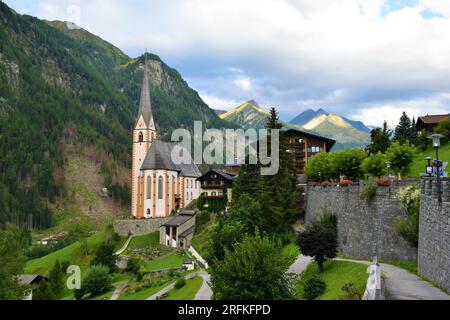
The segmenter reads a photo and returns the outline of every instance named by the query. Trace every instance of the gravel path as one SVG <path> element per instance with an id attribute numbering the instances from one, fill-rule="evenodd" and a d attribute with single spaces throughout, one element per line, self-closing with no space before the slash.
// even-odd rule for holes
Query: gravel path
<path id="1" fill-rule="evenodd" d="M 213 292 L 209 284 L 211 280 L 210 276 L 207 272 L 203 271 L 198 274 L 203 278 L 203 282 L 202 286 L 196 296 L 194 300 L 196 300 L 207 301 L 212 300 Z"/>

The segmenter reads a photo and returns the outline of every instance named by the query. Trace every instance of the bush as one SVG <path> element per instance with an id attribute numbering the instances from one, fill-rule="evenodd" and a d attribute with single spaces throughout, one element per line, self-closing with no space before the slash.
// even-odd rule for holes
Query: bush
<path id="1" fill-rule="evenodd" d="M 362 162 L 361 167 L 365 174 L 375 177 L 379 178 L 386 174 L 387 172 L 386 156 L 379 152 L 377 154 L 373 154 L 371 155 Z"/>
<path id="2" fill-rule="evenodd" d="M 85 292 L 90 294 L 95 297 L 109 291 L 111 288 L 112 281 L 110 276 L 108 267 L 100 265 L 98 266 L 93 266 L 89 268 L 82 282 L 82 287 Z"/>
<path id="3" fill-rule="evenodd" d="M 131 273 L 137 276 L 139 272 L 140 268 L 140 265 L 138 260 L 134 258 L 129 258 L 127 266 L 126 271 Z"/>
<path id="4" fill-rule="evenodd" d="M 183 288 L 186 284 L 186 280 L 183 278 L 179 279 L 175 284 L 175 289 L 178 289 L 176 290 Z"/>
<path id="5" fill-rule="evenodd" d="M 330 163 L 333 169 L 332 170 L 337 176 L 338 179 L 341 175 L 345 179 L 356 181 L 359 181 L 363 176 L 363 171 L 361 167 L 362 162 L 366 158 L 366 154 L 365 150 L 361 149 L 354 148 L 351 148 L 336 152 L 330 154 L 331 159 Z"/>
<path id="6" fill-rule="evenodd" d="M 339 185 L 342 187 L 347 187 L 352 185 L 353 183 L 353 181 L 345 179 L 346 180 L 342 180 Z"/>
<path id="7" fill-rule="evenodd" d="M 360 198 L 363 200 L 369 201 L 373 200 L 376 194 L 377 188 L 377 183 L 376 185 L 374 181 L 368 181 L 366 185 L 363 188 L 360 195 Z"/>
<path id="8" fill-rule="evenodd" d="M 383 179 L 377 179 L 377 181 L 376 181 L 378 186 L 391 186 L 392 182 L 390 179 L 386 178 L 381 178 Z"/>
<path id="9" fill-rule="evenodd" d="M 344 293 L 340 298 L 340 300 L 349 300 L 354 301 L 361 300 L 363 296 L 364 293 L 360 290 L 352 283 L 347 283 L 341 289 Z"/>
<path id="10" fill-rule="evenodd" d="M 396 228 L 397 233 L 403 238 L 412 246 L 417 248 L 418 246 L 419 231 L 420 209 L 420 187 L 416 185 L 412 185 L 404 188 L 400 190 L 397 196 L 401 204 L 406 211 L 407 215 L 407 218 L 402 220 L 397 221 Z"/>
<path id="11" fill-rule="evenodd" d="M 317 275 L 311 278 L 312 279 L 307 280 L 304 287 L 303 296 L 306 300 L 314 300 L 325 293 L 327 288 L 327 287 L 326 283 Z"/>
<path id="12" fill-rule="evenodd" d="M 448 139 L 450 139 L 450 120 L 447 119 L 440 122 L 436 129 L 436 132 L 441 134 L 445 136 Z"/>
<path id="13" fill-rule="evenodd" d="M 198 214 L 197 213 L 196 219 L 196 223 L 197 227 L 200 227 L 205 225 L 211 221 L 211 213 L 208 211 L 203 211 Z"/>
<path id="14" fill-rule="evenodd" d="M 101 245 L 97 248 L 96 254 L 91 264 L 94 265 L 103 265 L 107 267 L 113 273 L 116 269 L 117 256 L 115 254 L 115 246 L 111 243 L 106 242 Z"/>
<path id="15" fill-rule="evenodd" d="M 331 164 L 331 154 L 323 152 L 316 155 L 309 160 L 305 169 L 305 172 L 309 179 L 316 181 L 320 181 L 320 182 L 328 180 L 334 180 L 338 178 L 338 174 L 335 173 Z"/>

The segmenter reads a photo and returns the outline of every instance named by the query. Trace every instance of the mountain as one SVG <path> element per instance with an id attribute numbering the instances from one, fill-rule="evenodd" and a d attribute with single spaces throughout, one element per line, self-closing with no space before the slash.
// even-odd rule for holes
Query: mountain
<path id="1" fill-rule="evenodd" d="M 347 147 L 358 147 L 365 146 L 369 143 L 370 137 L 368 133 L 357 129 L 354 127 L 343 118 L 337 115 L 331 114 L 323 114 L 316 117 L 301 127 L 304 129 L 319 133 L 319 134 L 337 141 L 335 149 L 341 149 Z"/>
<path id="2" fill-rule="evenodd" d="M 206 127 L 225 128 L 234 126 L 222 120 L 203 101 L 195 90 L 191 89 L 178 72 L 165 64 L 157 55 L 149 54 L 133 59 L 117 48 L 98 37 L 82 29 L 69 29 L 66 22 L 48 22 L 14 12 L 4 2 L 0 2 L 0 155 L 0 225 L 8 221 L 34 228 L 47 228 L 53 224 L 52 208 L 64 208 L 85 194 L 98 194 L 104 185 L 111 191 L 112 197 L 126 208 L 129 200 L 129 174 L 131 147 L 131 131 L 137 112 L 144 60 L 148 60 L 151 77 L 150 82 L 151 96 L 156 122 L 162 139 L 168 139 L 172 130 L 180 127 L 192 129 L 194 120 L 201 120 Z M 84 186 L 90 190 L 80 190 L 80 185 L 69 185 L 73 174 L 77 175 L 85 167 L 86 178 L 98 176 L 96 190 L 89 183 Z M 96 207 L 92 204 L 85 211 L 95 211 Z M 67 167 L 73 167 L 74 171 L 67 171 Z"/>
<path id="3" fill-rule="evenodd" d="M 321 108 L 320 110 L 314 111 L 313 109 L 309 109 L 303 112 L 296 117 L 292 120 L 289 122 L 292 124 L 303 126 L 315 118 L 322 115 L 330 115 L 330 113 Z M 348 119 L 348 118 L 343 117 L 341 118 L 357 130 L 369 133 L 371 132 L 371 129 L 364 124 L 364 123 L 360 121 L 356 121 Z"/>
<path id="4" fill-rule="evenodd" d="M 302 125 L 306 124 L 312 120 L 316 117 L 322 115 L 329 115 L 327 114 L 329 113 L 322 109 L 320 109 L 317 111 L 311 110 L 313 109 L 308 109 L 300 114 L 292 120 L 290 122 L 291 124 L 298 125 L 302 126 Z"/>
<path id="5" fill-rule="evenodd" d="M 244 129 L 254 128 L 255 129 L 260 129 L 264 128 L 270 115 L 268 111 L 264 109 L 255 101 L 251 100 L 228 112 L 221 114 L 219 117 L 224 120 L 232 123 Z"/>
<path id="6" fill-rule="evenodd" d="M 217 115 L 220 116 L 220 115 L 225 113 L 228 111 L 224 110 L 214 110 Z"/>

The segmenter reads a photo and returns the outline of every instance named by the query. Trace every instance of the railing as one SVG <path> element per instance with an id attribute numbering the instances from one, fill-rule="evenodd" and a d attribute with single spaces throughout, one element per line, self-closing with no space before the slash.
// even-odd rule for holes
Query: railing
<path id="1" fill-rule="evenodd" d="M 218 185 L 202 185 L 202 189 L 223 189 L 224 187 L 224 185 L 216 184 Z"/>
<path id="2" fill-rule="evenodd" d="M 382 287 L 381 268 L 378 262 L 377 256 L 375 257 L 372 265 L 370 265 L 368 269 L 369 277 L 367 284 L 365 294 L 364 292 L 363 300 L 383 300 Z"/>
<path id="3" fill-rule="evenodd" d="M 199 261 L 203 264 L 206 270 L 209 268 L 208 262 L 206 262 L 206 260 L 191 246 L 188 251 Z"/>

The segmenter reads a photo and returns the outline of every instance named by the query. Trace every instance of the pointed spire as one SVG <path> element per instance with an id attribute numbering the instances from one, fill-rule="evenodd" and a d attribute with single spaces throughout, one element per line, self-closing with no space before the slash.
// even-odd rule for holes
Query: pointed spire
<path id="1" fill-rule="evenodd" d="M 149 124 L 152 118 L 152 111 L 150 94 L 149 85 L 149 75 L 147 59 L 147 52 L 145 55 L 145 61 L 143 81 L 141 91 L 140 102 L 139 106 L 138 119 L 142 115 L 147 126 L 149 126 Z"/>

